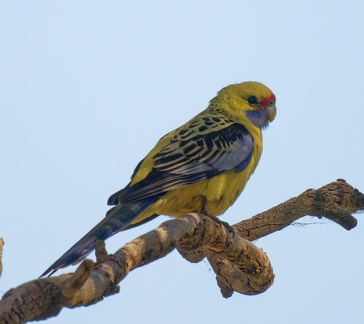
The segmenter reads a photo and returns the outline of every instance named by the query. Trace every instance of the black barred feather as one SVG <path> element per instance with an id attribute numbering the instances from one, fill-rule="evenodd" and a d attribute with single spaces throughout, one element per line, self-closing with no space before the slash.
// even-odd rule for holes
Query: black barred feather
<path id="1" fill-rule="evenodd" d="M 231 122 L 228 124 L 224 121 L 224 127 L 215 126 L 217 122 L 223 123 L 220 118 L 205 118 L 197 120 L 206 123 L 214 123 L 216 131 L 203 134 L 199 133 L 200 124 L 194 121 L 189 125 L 188 129 L 182 128 L 163 149 L 154 156 L 154 167 L 148 176 L 143 180 L 118 192 L 110 197 L 109 202 L 115 203 L 124 202 L 132 202 L 140 200 L 172 190 L 210 178 L 219 174 L 224 171 L 233 169 L 236 172 L 242 172 L 251 160 L 253 149 L 253 138 L 243 125 Z"/>

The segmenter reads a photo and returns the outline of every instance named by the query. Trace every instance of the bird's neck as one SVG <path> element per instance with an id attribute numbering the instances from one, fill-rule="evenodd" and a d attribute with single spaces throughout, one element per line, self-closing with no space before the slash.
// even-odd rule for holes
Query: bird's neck
<path id="1" fill-rule="evenodd" d="M 261 128 L 253 124 L 246 114 L 245 110 L 241 108 L 241 103 L 236 102 L 229 97 L 225 96 L 217 96 L 210 101 L 210 104 L 206 110 L 218 114 L 222 114 L 226 116 L 226 117 L 234 122 L 244 125 L 253 137 L 255 142 L 262 140 L 262 135 Z"/>

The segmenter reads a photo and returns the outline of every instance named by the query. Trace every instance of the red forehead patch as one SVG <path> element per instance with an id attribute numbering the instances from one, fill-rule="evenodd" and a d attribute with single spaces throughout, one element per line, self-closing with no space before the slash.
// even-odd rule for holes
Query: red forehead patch
<path id="1" fill-rule="evenodd" d="M 263 107 L 264 107 L 268 105 L 273 104 L 276 102 L 276 98 L 274 94 L 272 92 L 271 94 L 262 100 L 261 99 L 260 106 Z"/>

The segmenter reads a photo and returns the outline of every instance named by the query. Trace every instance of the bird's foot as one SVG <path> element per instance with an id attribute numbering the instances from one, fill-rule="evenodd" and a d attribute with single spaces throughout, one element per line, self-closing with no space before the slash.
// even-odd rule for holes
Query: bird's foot
<path id="1" fill-rule="evenodd" d="M 232 226 L 228 223 L 219 219 L 218 219 L 221 224 L 227 229 L 229 233 L 235 233 L 235 232 Z"/>
<path id="2" fill-rule="evenodd" d="M 214 218 L 216 217 L 210 213 L 207 209 L 207 200 L 206 196 L 201 196 L 201 208 L 200 213 L 209 217 Z"/>
<path id="3" fill-rule="evenodd" d="M 232 226 L 228 223 L 221 220 L 214 215 L 211 214 L 207 209 L 207 201 L 206 196 L 202 196 L 201 198 L 202 202 L 202 206 L 200 212 L 202 214 L 207 216 L 211 218 L 216 222 L 219 223 L 227 229 L 229 233 L 233 233 L 235 232 Z"/>

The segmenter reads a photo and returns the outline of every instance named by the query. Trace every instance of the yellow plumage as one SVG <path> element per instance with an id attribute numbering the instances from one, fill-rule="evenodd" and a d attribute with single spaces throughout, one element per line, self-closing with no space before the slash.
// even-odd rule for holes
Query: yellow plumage
<path id="1" fill-rule="evenodd" d="M 51 266 L 43 275 L 83 259 L 94 247 L 97 239 L 104 240 L 122 230 L 139 224 L 160 214 L 178 217 L 189 212 L 207 211 L 209 214 L 217 216 L 225 212 L 235 201 L 242 191 L 258 163 L 262 152 L 262 128 L 266 127 L 275 117 L 276 113 L 274 93 L 262 84 L 255 81 L 229 85 L 221 90 L 205 110 L 180 127 L 164 136 L 137 167 L 129 184 L 124 188 L 110 197 L 108 203 L 115 206 L 107 213 L 106 217 Z"/>
<path id="2" fill-rule="evenodd" d="M 215 132 L 225 128 L 234 123 L 238 123 L 244 125 L 252 136 L 254 142 L 253 155 L 251 161 L 243 172 L 237 173 L 232 170 L 228 170 L 214 177 L 170 191 L 162 197 L 150 208 L 130 224 L 135 224 L 155 214 L 162 214 L 177 217 L 187 213 L 195 211 L 198 212 L 205 209 L 212 215 L 218 216 L 223 213 L 233 204 L 244 188 L 249 178 L 254 171 L 259 161 L 262 151 L 262 135 L 261 128 L 254 125 L 243 112 L 253 109 L 246 101 L 249 96 L 256 96 L 259 102 L 267 98 L 272 101 L 271 116 L 272 121 L 275 116 L 275 100 L 272 96 L 272 92 L 262 84 L 257 82 L 247 82 L 245 83 L 231 85 L 221 90 L 216 97 L 212 99 L 208 108 L 179 128 L 169 133 L 161 139 L 147 156 L 132 179 L 131 186 L 146 178 L 153 167 L 154 163 L 153 157 L 165 147 L 170 142 L 173 137 L 177 136 L 181 130 L 187 129 L 192 130 L 191 135 L 198 133 L 202 135 L 213 131 Z M 221 122 L 211 126 L 202 132 L 198 130 L 204 116 L 211 116 L 220 118 Z M 206 197 L 206 206 L 202 206 L 203 201 L 202 197 Z"/>

